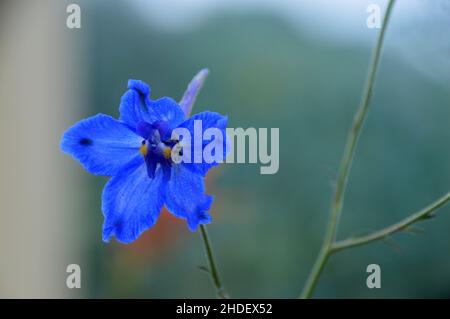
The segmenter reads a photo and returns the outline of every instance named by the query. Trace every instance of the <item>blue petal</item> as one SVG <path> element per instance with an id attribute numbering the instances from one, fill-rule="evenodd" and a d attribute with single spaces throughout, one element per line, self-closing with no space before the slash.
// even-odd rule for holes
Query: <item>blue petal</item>
<path id="1" fill-rule="evenodd" d="M 172 165 L 170 173 L 170 177 L 165 187 L 165 204 L 167 208 L 171 213 L 180 218 L 187 219 L 189 229 L 192 231 L 196 230 L 199 224 L 206 224 L 211 222 L 211 216 L 206 212 L 209 210 L 213 200 L 212 196 L 204 194 L 204 184 L 203 177 L 194 173 L 182 165 Z"/>
<path id="2" fill-rule="evenodd" d="M 185 117 L 183 112 L 180 106 L 172 99 L 168 97 L 163 97 L 154 101 L 150 101 L 149 108 L 149 113 L 152 118 L 152 123 L 156 121 L 161 121 L 167 123 L 170 129 L 174 128 L 184 121 Z"/>
<path id="3" fill-rule="evenodd" d="M 191 163 L 182 163 L 187 167 L 194 172 L 205 176 L 209 169 L 217 165 L 221 162 L 225 161 L 229 148 L 227 141 L 226 128 L 228 120 L 228 117 L 215 112 L 206 111 L 193 116 L 178 126 L 186 128 L 191 132 Z M 223 138 L 218 138 L 214 140 L 214 145 L 222 144 L 223 153 L 220 157 L 221 161 L 215 161 L 211 163 L 205 162 L 202 156 L 202 163 L 194 163 L 194 138 L 202 138 L 205 130 L 209 128 L 216 128 L 220 130 Z M 194 124 L 196 120 L 202 120 L 202 136 L 195 136 L 194 131 Z M 202 142 L 202 152 L 206 146 L 213 141 L 206 140 Z"/>
<path id="4" fill-rule="evenodd" d="M 193 105 L 199 92 L 203 85 L 206 79 L 209 74 L 209 69 L 202 69 L 196 74 L 189 84 L 180 102 L 180 106 L 182 109 L 186 117 L 190 117 L 189 116 L 192 110 Z"/>
<path id="5" fill-rule="evenodd" d="M 144 121 L 152 124 L 153 123 L 159 121 L 167 122 L 170 128 L 174 128 L 179 124 L 184 121 L 184 114 L 181 108 L 173 99 L 166 97 L 161 98 L 155 101 L 149 100 L 150 88 L 145 82 L 138 80 L 129 80 L 128 84 L 129 90 L 121 97 L 120 112 L 120 119 L 128 125 L 134 130 L 139 122 Z"/>
<path id="6" fill-rule="evenodd" d="M 145 156 L 145 161 L 147 169 L 147 173 L 149 177 L 150 178 L 154 178 L 157 167 L 157 162 L 155 158 L 153 158 L 151 153 L 150 153 Z"/>
<path id="7" fill-rule="evenodd" d="M 144 139 L 149 139 L 152 134 L 152 133 L 154 130 L 153 126 L 147 122 L 141 121 L 137 123 L 136 129 L 136 133 L 142 137 Z"/>
<path id="8" fill-rule="evenodd" d="M 80 121 L 66 131 L 63 136 L 61 144 L 61 149 L 65 152 L 71 155 L 80 162 L 83 167 L 92 174 L 110 176 L 115 175 L 131 161 L 140 159 L 143 163 L 143 159 L 138 150 L 141 144 L 142 138 L 137 135 L 122 123 L 109 116 L 103 114 L 99 114 L 84 120 Z"/>
<path id="9" fill-rule="evenodd" d="M 148 97 L 150 93 L 150 88 L 148 84 L 143 81 L 139 80 L 131 79 L 128 82 L 128 88 L 136 91 L 143 96 L 144 96 Z"/>
<path id="10" fill-rule="evenodd" d="M 103 241 L 108 242 L 113 235 L 118 241 L 124 243 L 130 243 L 137 239 L 143 232 L 151 227 L 156 223 L 163 205 L 163 196 L 160 194 L 163 187 L 163 177 L 162 168 L 156 171 L 155 178 L 151 179 L 148 177 L 146 165 L 138 165 L 125 170 L 118 175 L 110 179 L 103 190 L 102 199 L 102 210 L 105 217 L 103 228 Z"/>
<path id="11" fill-rule="evenodd" d="M 148 108 L 147 107 L 150 103 L 149 95 L 150 91 L 149 86 L 145 82 L 137 80 L 129 80 L 128 85 L 129 90 L 121 97 L 121 101 L 119 109 L 120 111 L 120 120 L 127 124 L 134 131 L 138 123 L 144 121 L 151 122 L 152 120 L 148 112 Z"/>

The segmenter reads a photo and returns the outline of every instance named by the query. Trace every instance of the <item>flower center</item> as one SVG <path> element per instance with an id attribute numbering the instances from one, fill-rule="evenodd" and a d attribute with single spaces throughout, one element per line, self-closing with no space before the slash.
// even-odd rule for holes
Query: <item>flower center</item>
<path id="1" fill-rule="evenodd" d="M 154 160 L 158 161 L 171 159 L 172 148 L 179 142 L 172 140 L 162 141 L 162 135 L 159 129 L 147 126 L 146 126 L 143 134 L 141 134 L 144 138 L 139 149 L 140 154 L 145 157 L 150 156 Z M 142 130 L 143 125 L 141 125 L 140 130 Z"/>
<path id="2" fill-rule="evenodd" d="M 140 154 L 145 157 L 150 154 L 149 153 L 166 159 L 170 159 L 171 157 L 172 147 L 170 146 L 171 142 L 172 141 L 165 142 L 161 142 L 153 143 L 148 140 L 143 140 L 141 145 L 139 149 Z"/>
<path id="3" fill-rule="evenodd" d="M 139 152 L 144 158 L 147 168 L 147 173 L 150 178 L 154 178 L 157 168 L 162 166 L 163 169 L 177 162 L 172 159 L 172 151 L 175 147 L 175 151 L 179 149 L 179 155 L 182 156 L 182 151 L 179 147 L 179 140 L 174 140 L 170 139 L 170 130 L 166 122 L 156 122 L 151 124 L 143 121 L 138 123 L 136 130 L 137 132 L 143 139 L 139 148 Z"/>

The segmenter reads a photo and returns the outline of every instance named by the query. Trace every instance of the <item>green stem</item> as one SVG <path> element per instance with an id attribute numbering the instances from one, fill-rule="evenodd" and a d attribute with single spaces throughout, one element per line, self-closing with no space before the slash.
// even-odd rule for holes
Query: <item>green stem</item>
<path id="1" fill-rule="evenodd" d="M 335 252 L 353 247 L 363 245 L 375 241 L 383 239 L 397 232 L 401 231 L 406 230 L 408 226 L 421 221 L 425 219 L 433 216 L 432 213 L 446 204 L 450 201 L 450 192 L 428 206 L 416 213 L 411 215 L 404 219 L 394 224 L 387 227 L 364 236 L 352 238 L 347 239 L 336 242 L 332 245 L 332 252 Z"/>
<path id="2" fill-rule="evenodd" d="M 179 104 L 184 113 L 186 117 L 189 117 L 196 99 L 209 73 L 209 69 L 202 69 L 196 74 L 190 82 Z M 206 228 L 204 225 L 200 225 L 200 230 L 205 249 L 205 254 L 209 265 L 208 272 L 211 276 L 212 281 L 216 289 L 218 297 L 223 298 L 229 298 L 225 291 L 222 285 L 218 272 L 213 252 Z"/>
<path id="3" fill-rule="evenodd" d="M 200 230 L 205 249 L 206 258 L 207 258 L 209 266 L 208 272 L 210 273 L 212 281 L 213 281 L 218 297 L 226 299 L 228 296 L 223 288 L 222 284 L 217 268 L 212 247 L 209 238 L 205 225 L 200 225 Z"/>
<path id="4" fill-rule="evenodd" d="M 361 102 L 353 122 L 353 125 L 348 136 L 338 175 L 337 183 L 331 207 L 330 216 L 327 229 L 322 247 L 311 272 L 307 280 L 300 298 L 310 298 L 315 288 L 319 278 L 330 256 L 332 245 L 335 239 L 340 216 L 342 211 L 344 196 L 349 173 L 357 144 L 365 118 L 366 118 L 370 103 L 380 58 L 383 41 L 389 20 L 395 0 L 390 0 L 388 3 L 385 16 L 375 46 Z"/>

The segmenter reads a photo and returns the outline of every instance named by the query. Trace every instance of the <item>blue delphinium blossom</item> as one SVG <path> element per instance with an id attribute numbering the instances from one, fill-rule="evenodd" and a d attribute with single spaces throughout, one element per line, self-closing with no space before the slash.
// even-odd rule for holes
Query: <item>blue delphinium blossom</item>
<path id="1" fill-rule="evenodd" d="M 119 242 L 126 243 L 133 242 L 146 230 L 155 224 L 164 205 L 175 216 L 187 220 L 188 228 L 194 232 L 200 224 L 207 224 L 212 220 L 208 212 L 214 198 L 204 193 L 204 177 L 209 169 L 219 162 L 207 163 L 175 163 L 170 155 L 173 148 L 179 141 L 171 139 L 173 130 L 178 127 L 187 128 L 193 136 L 194 120 L 201 120 L 203 131 L 209 128 L 216 128 L 222 131 L 225 137 L 227 117 L 214 112 L 203 112 L 186 119 L 192 105 L 187 106 L 188 110 L 181 107 L 172 98 L 164 97 L 154 100 L 150 100 L 150 88 L 145 82 L 137 80 L 129 80 L 128 89 L 121 99 L 119 120 L 104 114 L 99 114 L 80 121 L 66 131 L 62 137 L 61 148 L 64 152 L 73 156 L 89 173 L 111 177 L 104 188 L 102 196 L 102 209 L 105 220 L 103 226 L 103 241 L 108 242 L 113 235 Z"/>

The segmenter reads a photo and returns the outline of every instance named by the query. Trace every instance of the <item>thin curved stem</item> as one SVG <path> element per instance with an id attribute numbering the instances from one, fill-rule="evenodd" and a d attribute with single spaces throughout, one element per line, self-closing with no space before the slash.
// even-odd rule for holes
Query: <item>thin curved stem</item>
<path id="1" fill-rule="evenodd" d="M 209 74 L 209 70 L 205 68 L 199 71 L 193 78 L 190 82 L 184 94 L 179 103 L 180 106 L 184 113 L 186 118 L 190 116 L 193 106 L 200 91 L 206 79 Z M 210 241 L 205 225 L 200 225 L 200 231 L 201 235 L 204 245 L 206 258 L 208 262 L 209 267 L 207 271 L 211 276 L 212 281 L 216 289 L 217 296 L 221 298 L 229 298 L 225 291 L 222 284 L 217 268 L 212 247 Z"/>
<path id="2" fill-rule="evenodd" d="M 205 225 L 200 225 L 200 230 L 202 239 L 204 243 L 205 250 L 205 254 L 208 261 L 209 269 L 208 267 L 208 272 L 211 276 L 212 281 L 216 289 L 218 297 L 226 299 L 228 296 L 225 291 L 222 284 L 217 268 L 212 247 L 209 238 Z"/>
<path id="3" fill-rule="evenodd" d="M 397 232 L 403 231 L 407 229 L 407 227 L 413 224 L 424 220 L 433 216 L 432 213 L 446 204 L 450 201 L 450 192 L 428 206 L 416 213 L 411 215 L 404 219 L 396 223 L 382 229 L 374 232 L 367 235 L 343 240 L 335 242 L 332 246 L 332 252 L 335 252 L 354 247 L 362 245 L 375 241 L 383 239 Z"/>
<path id="4" fill-rule="evenodd" d="M 329 220 L 327 229 L 322 247 L 311 272 L 307 280 L 300 298 L 310 298 L 314 290 L 320 276 L 329 258 L 332 245 L 335 239 L 343 204 L 348 177 L 355 151 L 364 121 L 366 118 L 370 103 L 381 54 L 382 47 L 386 30 L 395 0 L 390 0 L 388 3 L 385 16 L 375 46 L 362 98 L 351 129 L 348 135 L 347 140 L 338 175 L 337 184 L 333 198 Z"/>

